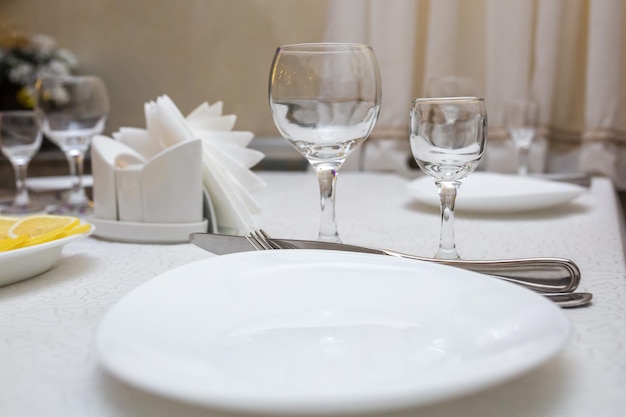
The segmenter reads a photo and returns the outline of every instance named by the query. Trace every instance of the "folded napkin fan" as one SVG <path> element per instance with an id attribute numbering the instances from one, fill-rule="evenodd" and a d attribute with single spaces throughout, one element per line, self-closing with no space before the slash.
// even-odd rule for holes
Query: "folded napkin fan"
<path id="1" fill-rule="evenodd" d="M 264 153 L 247 148 L 254 136 L 250 131 L 233 131 L 236 120 L 236 115 L 222 115 L 222 101 L 212 104 L 202 103 L 185 118 L 171 98 L 165 95 L 145 104 L 146 129 L 123 127 L 113 134 L 118 143 L 128 148 L 133 162 L 139 163 L 142 158 L 147 164 L 184 143 L 199 141 L 201 145 L 201 180 L 212 201 L 219 230 L 223 233 L 245 233 L 256 228 L 254 215 L 260 213 L 260 208 L 250 193 L 265 187 L 265 183 L 249 169 L 264 158 Z M 96 209 L 99 204 L 96 198 Z"/>

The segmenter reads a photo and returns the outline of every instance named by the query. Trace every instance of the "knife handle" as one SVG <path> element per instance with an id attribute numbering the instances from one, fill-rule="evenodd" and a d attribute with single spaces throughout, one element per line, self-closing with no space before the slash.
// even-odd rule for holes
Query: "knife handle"
<path id="1" fill-rule="evenodd" d="M 490 260 L 486 261 L 474 260 L 470 261 L 458 260 L 449 260 L 426 258 L 387 250 L 383 251 L 388 255 L 417 260 L 433 262 L 461 268 L 484 274 L 496 276 L 505 280 L 523 285 L 536 291 L 556 293 L 561 292 L 570 292 L 576 289 L 580 283 L 581 275 L 579 268 L 572 260 L 561 258 L 533 258 L 502 260 Z"/>

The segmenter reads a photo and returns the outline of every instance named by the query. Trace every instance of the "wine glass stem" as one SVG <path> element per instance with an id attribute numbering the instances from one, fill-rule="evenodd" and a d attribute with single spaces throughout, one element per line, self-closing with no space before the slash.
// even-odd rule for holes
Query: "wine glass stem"
<path id="1" fill-rule="evenodd" d="M 518 146 L 518 175 L 528 175 L 529 150 L 529 147 L 525 146 Z"/>
<path id="2" fill-rule="evenodd" d="M 15 174 L 16 186 L 16 194 L 14 202 L 14 206 L 28 206 L 30 203 L 30 199 L 26 183 L 28 163 L 14 163 L 13 166 Z"/>
<path id="3" fill-rule="evenodd" d="M 82 183 L 83 178 L 84 156 L 84 152 L 77 150 L 71 150 L 66 153 L 66 157 L 68 162 L 71 181 L 71 187 L 67 196 L 67 203 L 74 205 L 78 205 L 86 203 L 88 199 L 87 198 Z"/>
<path id="4" fill-rule="evenodd" d="M 460 183 L 455 181 L 449 182 L 447 181 L 437 182 L 438 192 L 440 197 L 441 211 L 441 226 L 440 243 L 435 258 L 440 259 L 460 259 L 455 246 L 454 229 L 454 211 L 457 192 Z"/>
<path id="5" fill-rule="evenodd" d="M 335 211 L 335 195 L 337 176 L 340 165 L 328 163 L 313 164 L 319 183 L 321 215 L 318 239 L 322 241 L 341 242 L 336 224 Z"/>

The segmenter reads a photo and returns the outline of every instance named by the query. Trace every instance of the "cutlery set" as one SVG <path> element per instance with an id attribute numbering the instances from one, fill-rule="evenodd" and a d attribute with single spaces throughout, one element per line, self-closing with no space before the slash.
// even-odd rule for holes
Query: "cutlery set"
<path id="1" fill-rule="evenodd" d="M 581 275 L 578 267 L 572 260 L 561 258 L 533 258 L 498 260 L 446 260 L 429 258 L 406 254 L 390 250 L 373 248 L 340 243 L 305 240 L 271 238 L 263 229 L 241 236 L 200 233 L 192 233 L 189 237 L 191 242 L 201 248 L 219 255 L 246 251 L 261 250 L 306 249 L 344 251 L 376 254 L 437 263 L 460 268 L 484 274 L 520 285 L 540 293 L 564 308 L 580 307 L 589 304 L 593 298 L 591 293 L 574 292 L 580 283 Z"/>

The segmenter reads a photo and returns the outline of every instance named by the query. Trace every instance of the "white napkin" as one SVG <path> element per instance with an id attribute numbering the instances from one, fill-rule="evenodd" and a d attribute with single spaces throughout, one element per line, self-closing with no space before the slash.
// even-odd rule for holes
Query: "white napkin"
<path id="1" fill-rule="evenodd" d="M 219 231 L 242 234 L 256 228 L 254 215 L 260 213 L 260 208 L 251 194 L 267 185 L 249 169 L 264 158 L 264 153 L 247 148 L 254 136 L 252 132 L 240 131 L 232 131 L 236 122 L 236 115 L 222 115 L 223 103 L 217 102 L 211 105 L 205 102 L 200 105 L 185 118 L 174 102 L 168 96 L 164 95 L 145 104 L 146 129 L 129 128 L 123 127 L 113 135 L 117 140 L 133 149 L 147 160 L 154 158 L 165 150 L 182 143 L 199 139 L 201 143 L 202 171 L 202 182 L 212 201 Z"/>

